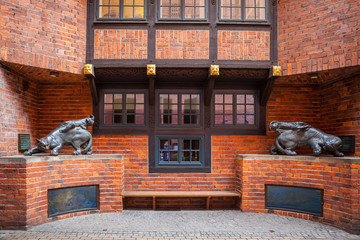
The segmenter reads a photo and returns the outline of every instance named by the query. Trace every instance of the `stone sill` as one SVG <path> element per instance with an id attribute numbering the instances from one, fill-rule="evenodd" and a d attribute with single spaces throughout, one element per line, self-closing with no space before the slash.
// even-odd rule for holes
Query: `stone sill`
<path id="1" fill-rule="evenodd" d="M 330 163 L 351 164 L 360 164 L 360 157 L 333 157 L 329 155 L 314 156 L 308 155 L 301 155 L 293 156 L 281 155 L 259 154 L 238 154 L 237 156 L 236 154 L 236 159 L 241 160 L 257 160 L 278 161 L 295 161 L 293 162 L 300 161 L 309 162 L 326 163 Z"/>
<path id="2" fill-rule="evenodd" d="M 47 154 L 39 154 L 31 156 L 18 155 L 12 156 L 0 157 L 0 164 L 26 164 L 42 162 L 69 161 L 90 160 L 88 161 L 95 160 L 103 160 L 107 159 L 116 160 L 122 160 L 124 159 L 124 155 L 120 154 L 103 154 L 83 155 L 79 155 L 63 154 L 56 156 L 50 156 L 48 152 Z"/>

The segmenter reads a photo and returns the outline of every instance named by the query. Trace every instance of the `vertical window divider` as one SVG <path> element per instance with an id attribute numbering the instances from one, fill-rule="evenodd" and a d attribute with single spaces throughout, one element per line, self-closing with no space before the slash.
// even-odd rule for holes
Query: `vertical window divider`
<path id="1" fill-rule="evenodd" d="M 245 13 L 246 15 L 246 4 L 245 0 L 241 0 L 241 19 L 243 22 L 246 18 Z"/>
<path id="2" fill-rule="evenodd" d="M 182 96 L 181 94 L 177 94 L 178 101 L 177 105 L 178 103 L 178 119 L 177 124 L 180 125 L 182 124 L 182 117 L 181 119 L 182 113 Z"/>
<path id="3" fill-rule="evenodd" d="M 127 123 L 127 116 L 126 101 L 126 94 L 124 93 L 120 94 L 122 95 L 122 123 L 125 124 Z"/>
<path id="4" fill-rule="evenodd" d="M 182 139 L 180 138 L 178 138 L 178 154 L 177 152 L 178 161 L 179 165 L 181 163 L 182 155 Z"/>
<path id="5" fill-rule="evenodd" d="M 233 121 L 232 125 L 236 125 L 237 123 L 237 94 L 234 94 L 232 95 L 233 99 Z"/>
<path id="6" fill-rule="evenodd" d="M 181 0 L 181 18 L 184 19 L 185 19 L 185 0 Z"/>

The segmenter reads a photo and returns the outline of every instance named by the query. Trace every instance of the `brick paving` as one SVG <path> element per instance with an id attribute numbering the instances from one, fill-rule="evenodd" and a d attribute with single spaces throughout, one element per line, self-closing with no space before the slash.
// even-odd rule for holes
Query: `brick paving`
<path id="1" fill-rule="evenodd" d="M 233 239 L 244 240 L 256 240 L 260 239 L 269 240 L 313 240 L 318 239 L 335 240 L 360 240 L 360 236 L 351 234 L 344 231 L 327 225 L 301 219 L 270 214 L 250 213 L 245 213 L 238 211 L 130 211 L 125 211 L 121 213 L 108 213 L 88 215 L 55 221 L 30 228 L 28 231 L 0 231 L 0 239 L 3 240 L 70 240 L 83 240 L 87 239 L 94 240 L 161 240 L 167 239 L 176 240 L 184 239 L 207 240 Z"/>

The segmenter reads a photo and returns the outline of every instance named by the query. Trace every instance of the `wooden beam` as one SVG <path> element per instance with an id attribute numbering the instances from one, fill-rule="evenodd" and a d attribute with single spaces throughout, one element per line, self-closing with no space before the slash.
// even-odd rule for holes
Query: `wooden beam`
<path id="1" fill-rule="evenodd" d="M 148 77 L 149 81 L 149 105 L 152 105 L 152 107 L 155 103 L 155 76 L 150 76 L 152 77 Z"/>
<path id="2" fill-rule="evenodd" d="M 281 76 L 281 67 L 279 66 L 273 66 L 269 71 L 269 75 L 264 85 L 261 90 L 261 98 L 260 103 L 262 106 L 266 106 L 268 100 L 271 94 L 272 90 L 275 80 L 276 79 L 280 76 Z"/>
<path id="3" fill-rule="evenodd" d="M 89 82 L 89 84 L 91 92 L 93 103 L 94 105 L 98 105 L 99 101 L 97 91 L 95 82 L 95 78 L 94 76 L 90 74 L 88 74 L 84 75 L 88 78 Z"/>
<path id="4" fill-rule="evenodd" d="M 261 99 L 260 103 L 262 106 L 266 106 L 268 100 L 271 94 L 272 90 L 275 80 L 276 77 L 272 77 L 274 78 L 268 78 L 266 82 L 261 91 Z"/>
<path id="5" fill-rule="evenodd" d="M 213 91 L 215 84 L 215 77 L 211 76 L 210 75 L 208 81 L 207 86 L 205 92 L 205 105 L 208 106 L 210 105 Z"/>

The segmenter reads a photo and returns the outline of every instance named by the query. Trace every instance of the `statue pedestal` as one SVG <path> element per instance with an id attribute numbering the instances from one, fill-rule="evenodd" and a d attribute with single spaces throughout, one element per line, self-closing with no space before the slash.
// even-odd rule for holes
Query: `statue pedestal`
<path id="1" fill-rule="evenodd" d="M 50 221 L 80 215 L 87 214 L 91 212 L 107 212 L 122 211 L 122 201 L 124 162 L 124 157 L 120 155 L 67 155 L 51 156 L 47 155 L 19 156 L 4 157 L 0 158 L 0 206 L 0 225 L 2 229 L 22 229 Z M 48 217 L 48 190 L 61 188 L 81 186 L 88 186 L 91 185 L 99 185 L 99 208 L 96 210 L 90 210 L 68 213 L 54 217 Z"/>

